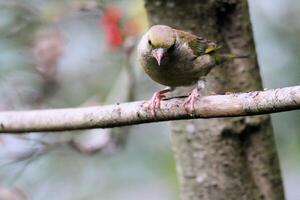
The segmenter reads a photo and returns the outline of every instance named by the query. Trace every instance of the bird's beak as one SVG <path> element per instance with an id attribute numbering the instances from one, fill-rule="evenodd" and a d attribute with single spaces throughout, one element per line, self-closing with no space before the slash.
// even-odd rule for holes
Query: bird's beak
<path id="1" fill-rule="evenodd" d="M 158 48 L 153 50 L 152 49 L 152 54 L 155 58 L 156 59 L 159 66 L 160 66 L 162 58 L 163 58 L 166 51 L 164 48 Z"/>

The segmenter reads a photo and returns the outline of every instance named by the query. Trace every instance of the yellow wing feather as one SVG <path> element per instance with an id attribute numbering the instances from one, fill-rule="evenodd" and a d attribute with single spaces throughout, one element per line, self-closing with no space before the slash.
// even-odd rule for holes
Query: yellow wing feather
<path id="1" fill-rule="evenodd" d="M 201 37 L 199 37 L 191 33 L 179 30 L 174 29 L 176 32 L 181 42 L 186 43 L 188 43 L 190 48 L 191 48 L 196 56 L 201 56 L 201 55 L 213 53 L 215 51 L 219 48 L 215 42 Z"/>

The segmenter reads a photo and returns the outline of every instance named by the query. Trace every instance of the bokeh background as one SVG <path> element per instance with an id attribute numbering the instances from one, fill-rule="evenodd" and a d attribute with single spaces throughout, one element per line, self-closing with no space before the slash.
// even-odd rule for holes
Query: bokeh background
<path id="1" fill-rule="evenodd" d="M 142 0 L 116 0 L 112 1 L 80 0 L 0 0 L 0 110 L 19 110 L 87 106 L 137 100 L 148 99 L 159 87 L 143 74 L 137 63 L 134 47 L 140 36 L 147 27 L 147 20 Z M 171 150 L 167 122 L 116 129 L 99 129 L 58 133 L 29 133 L 22 136 L 0 135 L 0 199 L 21 199 L 46 200 L 50 199 L 75 200 L 91 199 L 129 200 L 142 199 L 171 200 L 178 199 L 178 185 L 174 161 Z M 300 2 L 296 0 L 250 0 L 250 10 L 259 62 L 265 88 L 273 88 L 297 85 L 300 79 L 300 39 Z M 297 154 L 300 150 L 300 138 L 299 111 L 275 114 L 272 118 L 287 199 L 292 200 L 300 199 L 300 158 Z"/>

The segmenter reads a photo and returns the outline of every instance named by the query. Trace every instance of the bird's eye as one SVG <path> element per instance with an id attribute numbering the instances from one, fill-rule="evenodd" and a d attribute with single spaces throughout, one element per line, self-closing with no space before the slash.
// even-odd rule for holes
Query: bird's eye
<path id="1" fill-rule="evenodd" d="M 175 49 L 176 45 L 176 43 L 173 44 L 173 45 L 169 47 L 167 51 L 170 52 L 171 52 Z"/>
<path id="2" fill-rule="evenodd" d="M 152 44 L 151 40 L 148 40 L 148 43 L 151 47 L 152 45 Z"/>

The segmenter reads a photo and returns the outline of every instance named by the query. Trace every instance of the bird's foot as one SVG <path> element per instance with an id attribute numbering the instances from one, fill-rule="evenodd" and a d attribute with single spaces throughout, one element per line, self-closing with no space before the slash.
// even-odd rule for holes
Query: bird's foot
<path id="1" fill-rule="evenodd" d="M 195 109 L 195 105 L 194 107 L 195 102 L 199 96 L 200 96 L 197 88 L 193 89 L 191 93 L 188 97 L 183 103 L 184 104 L 182 104 L 184 108 L 185 108 L 187 112 L 194 113 Z M 190 109 L 190 110 L 188 109 L 189 107 Z"/>
<path id="2" fill-rule="evenodd" d="M 152 116 L 155 117 L 156 115 L 156 109 L 159 109 L 160 107 L 160 103 L 163 97 L 164 98 L 165 98 L 164 91 L 157 91 L 159 92 L 155 92 L 152 97 L 150 101 L 149 102 L 148 107 L 150 110 Z"/>

